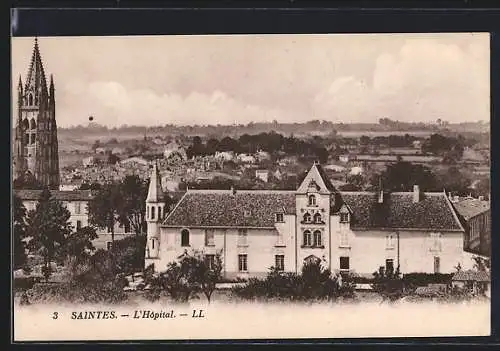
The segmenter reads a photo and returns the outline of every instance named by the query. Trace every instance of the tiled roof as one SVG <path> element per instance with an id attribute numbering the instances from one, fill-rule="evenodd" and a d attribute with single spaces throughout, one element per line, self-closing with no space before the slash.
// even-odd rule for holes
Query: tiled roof
<path id="1" fill-rule="evenodd" d="M 469 270 L 467 271 L 460 271 L 456 273 L 455 274 L 452 279 L 454 281 L 472 281 L 485 282 L 490 281 L 490 276 L 488 272 L 482 271 L 475 271 Z"/>
<path id="2" fill-rule="evenodd" d="M 92 194 L 91 190 L 81 190 L 65 191 L 61 191 L 51 190 L 50 192 L 52 197 L 60 201 L 88 201 L 92 199 Z M 14 190 L 14 194 L 18 196 L 21 200 L 30 201 L 38 201 L 43 190 Z"/>
<path id="3" fill-rule="evenodd" d="M 468 220 L 480 214 L 490 210 L 490 202 L 482 200 L 471 198 L 473 199 L 465 199 L 455 203 L 453 205 L 457 212 L 466 220 Z"/>
<path id="4" fill-rule="evenodd" d="M 280 212 L 295 214 L 295 191 L 250 191 L 238 190 L 233 193 L 231 190 L 188 190 L 180 201 L 163 223 L 166 226 L 215 227 L 248 227 L 273 228 L 275 221 L 275 213 Z"/>
<path id="5" fill-rule="evenodd" d="M 450 231 L 463 231 L 463 228 L 454 213 L 444 193 L 424 193 L 420 195 L 422 197 L 419 202 L 413 203 L 413 192 L 384 193 L 383 204 L 378 204 L 378 194 L 374 192 L 341 192 L 342 198 L 352 211 L 351 227 L 354 229 L 373 229 L 377 228 L 394 229 L 441 230 Z"/>
<path id="6" fill-rule="evenodd" d="M 234 194 L 228 190 L 188 190 L 164 221 L 164 226 L 211 227 L 274 227 L 274 214 L 283 211 L 287 214 L 296 214 L 295 191 L 251 191 L 237 190 Z M 444 193 L 426 193 L 418 203 L 413 203 L 413 193 L 400 193 L 386 194 L 382 205 L 377 204 L 377 193 L 359 192 L 337 192 L 332 195 L 332 212 L 337 212 L 344 202 L 353 212 L 351 225 L 353 229 L 376 229 L 387 230 L 404 229 L 450 231 L 464 231 L 455 215 Z"/>

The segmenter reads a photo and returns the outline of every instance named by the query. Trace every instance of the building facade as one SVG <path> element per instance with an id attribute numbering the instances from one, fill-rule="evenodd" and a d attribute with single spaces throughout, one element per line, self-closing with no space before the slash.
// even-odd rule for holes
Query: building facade
<path id="1" fill-rule="evenodd" d="M 459 262 L 464 268 L 470 259 L 463 251 L 464 229 L 445 193 L 421 193 L 416 185 L 414 192 L 339 192 L 334 188 L 320 165 L 314 164 L 296 191 L 242 190 L 188 190 L 169 213 L 165 213 L 161 198 L 157 196 L 148 197 L 148 247 L 146 251 L 146 267 L 153 263 L 156 271 L 163 271 L 183 253 L 197 250 L 209 255 L 220 254 L 224 264 L 223 273 L 227 279 L 265 276 L 271 267 L 290 272 L 299 272 L 307 260 L 319 260 L 334 272 L 345 271 L 369 276 L 381 266 L 395 268 L 399 266 L 402 273 L 417 272 L 438 273 L 452 273 Z M 161 189 L 156 169 L 151 176 L 150 188 Z M 158 207 L 154 216 L 153 207 Z M 159 192 L 149 189 L 154 194 Z"/>
<path id="2" fill-rule="evenodd" d="M 92 192 L 88 190 L 61 191 L 51 190 L 51 196 L 60 202 L 71 214 L 69 221 L 74 232 L 89 225 L 89 221 L 88 206 L 93 197 Z M 23 204 L 27 211 L 35 210 L 42 191 L 40 190 L 14 190 L 14 194 L 22 200 Z M 110 249 L 112 241 L 112 236 L 109 230 L 98 229 L 97 232 L 98 237 L 93 242 L 95 249 Z M 126 227 L 116 222 L 114 229 L 114 240 L 120 240 L 134 234 L 130 227 Z"/>
<path id="3" fill-rule="evenodd" d="M 55 89 L 52 74 L 50 78 L 50 85 L 48 89 L 37 39 L 35 41 L 31 62 L 24 86 L 21 77 L 19 77 L 18 90 L 17 118 L 15 130 L 14 153 L 14 176 L 17 180 L 28 173 L 35 177 L 38 182 L 52 189 L 58 189 L 60 181 L 58 148 L 57 129 L 55 114 Z"/>
<path id="4" fill-rule="evenodd" d="M 464 249 L 469 252 L 484 256 L 491 257 L 491 217 L 490 202 L 482 199 L 468 198 L 463 199 L 452 200 L 453 205 L 465 229 L 464 244 Z"/>

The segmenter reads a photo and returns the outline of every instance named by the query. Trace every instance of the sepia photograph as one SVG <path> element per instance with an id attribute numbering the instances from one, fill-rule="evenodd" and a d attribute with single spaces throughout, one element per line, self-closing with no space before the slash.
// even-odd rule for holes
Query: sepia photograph
<path id="1" fill-rule="evenodd" d="M 435 33 L 381 34 L 154 35 L 148 36 L 44 36 L 11 38 L 12 150 L 12 266 L 14 341 L 86 341 L 357 338 L 489 336 L 491 315 L 490 110 L 490 35 L 486 33 Z"/>

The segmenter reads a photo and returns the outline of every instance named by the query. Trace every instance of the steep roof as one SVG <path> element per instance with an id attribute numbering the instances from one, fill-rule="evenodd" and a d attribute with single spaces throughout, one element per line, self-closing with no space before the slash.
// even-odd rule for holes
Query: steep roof
<path id="1" fill-rule="evenodd" d="M 164 201 L 164 195 L 161 183 L 161 177 L 156 162 L 154 162 L 153 167 L 151 173 L 149 187 L 146 202 L 151 203 L 155 203 Z"/>
<path id="2" fill-rule="evenodd" d="M 234 193 L 229 190 L 188 190 L 164 221 L 164 226 L 177 227 L 249 227 L 270 228 L 274 227 L 274 214 L 279 212 L 294 215 L 296 214 L 295 192 L 291 191 L 249 190 L 238 190 Z M 370 229 L 389 230 L 464 231 L 448 201 L 445 194 L 437 193 L 426 193 L 418 203 L 413 203 L 413 193 L 400 193 L 386 194 L 383 205 L 378 204 L 376 193 L 360 192 L 336 192 L 331 195 L 332 199 L 331 212 L 336 213 L 345 202 L 352 213 L 351 228 L 362 230 Z"/>
<path id="3" fill-rule="evenodd" d="M 25 84 L 25 92 L 30 88 L 28 87 L 33 87 L 35 92 L 47 92 L 47 86 L 45 74 L 40 52 L 38 44 L 38 40 L 39 39 L 35 38 L 34 46 L 30 66 L 28 71 L 27 78 Z"/>
<path id="4" fill-rule="evenodd" d="M 247 227 L 274 228 L 275 218 L 275 213 L 279 212 L 289 214 L 295 214 L 295 191 L 252 191 L 238 190 L 234 192 L 230 190 L 188 190 L 164 221 L 164 226 L 213 227 Z"/>
<path id="5" fill-rule="evenodd" d="M 490 203 L 491 202 L 472 198 L 468 198 L 452 204 L 457 211 L 466 221 L 480 214 L 490 210 Z"/>
<path id="6" fill-rule="evenodd" d="M 445 194 L 443 193 L 425 193 L 421 194 L 421 200 L 415 203 L 413 201 L 413 192 L 384 193 L 384 200 L 382 204 L 378 204 L 378 194 L 375 192 L 341 192 L 342 200 L 348 205 L 352 212 L 351 227 L 354 229 L 404 229 L 427 230 L 454 231 L 463 231 L 463 228 L 455 214 Z"/>
<path id="7" fill-rule="evenodd" d="M 93 196 L 91 190 L 77 190 L 67 191 L 51 190 L 50 192 L 52 197 L 60 201 L 87 201 L 92 200 Z M 14 194 L 22 200 L 27 201 L 39 201 L 42 191 L 43 190 L 14 190 Z"/>

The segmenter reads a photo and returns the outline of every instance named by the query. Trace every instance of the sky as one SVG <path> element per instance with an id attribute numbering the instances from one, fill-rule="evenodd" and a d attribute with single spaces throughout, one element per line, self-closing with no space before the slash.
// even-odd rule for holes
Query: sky
<path id="1" fill-rule="evenodd" d="M 490 66 L 489 35 L 485 33 L 454 33 L 450 34 L 396 34 L 260 35 L 77 37 L 39 37 L 38 41 L 47 79 L 53 74 L 56 92 L 56 115 L 58 126 L 87 125 L 89 116 L 94 116 L 94 122 L 111 127 L 125 125 L 140 125 L 155 126 L 169 124 L 185 125 L 246 124 L 250 122 L 304 122 L 317 119 L 340 123 L 361 122 L 372 123 L 384 118 L 410 122 L 435 122 L 438 118 L 454 123 L 490 119 Z M 13 107 L 17 104 L 17 84 L 20 74 L 24 83 L 32 54 L 34 38 L 12 38 L 12 77 Z"/>

